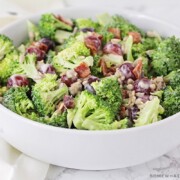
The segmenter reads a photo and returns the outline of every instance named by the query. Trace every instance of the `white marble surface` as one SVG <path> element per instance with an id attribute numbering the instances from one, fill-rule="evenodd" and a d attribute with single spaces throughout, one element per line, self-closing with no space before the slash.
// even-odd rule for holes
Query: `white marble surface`
<path id="1" fill-rule="evenodd" d="M 173 0 L 169 1 L 165 0 L 148 1 L 138 0 L 134 1 L 130 0 L 120 0 L 122 1 L 114 0 L 108 1 L 100 0 L 95 4 L 95 0 L 66 0 L 66 3 L 59 0 L 37 0 L 26 1 L 20 0 L 0 0 L 0 27 L 12 21 L 25 15 L 28 15 L 38 11 L 41 6 L 41 10 L 57 8 L 58 7 L 62 7 L 65 5 L 71 5 L 75 6 L 86 5 L 90 6 L 99 4 L 102 5 L 102 3 L 106 6 L 119 6 L 119 7 L 133 10 L 148 14 L 165 20 L 170 21 L 174 24 L 180 26 L 179 16 L 180 0 Z M 159 158 L 143 164 L 137 166 L 126 168 L 114 170 L 104 171 L 85 171 L 69 169 L 61 167 L 50 165 L 48 172 L 46 176 L 45 180 L 104 180 L 148 180 L 155 179 L 162 180 L 160 179 L 176 180 L 180 179 L 180 146 L 173 150 L 169 153 Z M 32 173 L 38 173 L 32 171 L 26 179 L 21 178 L 24 180 L 30 179 L 35 180 L 44 179 L 44 173 L 47 171 L 48 165 L 44 163 L 42 163 L 21 155 L 19 161 L 23 161 L 25 158 L 27 162 L 22 165 L 24 166 L 15 167 L 19 169 L 20 174 L 19 178 L 27 170 L 26 166 L 30 164 L 31 166 L 39 165 L 44 168 L 43 175 L 39 178 L 32 176 Z M 1 167 L 0 165 L 0 179 L 5 180 L 1 178 L 3 173 L 1 170 L 6 167 L 5 166 Z M 33 1 L 37 3 L 35 7 Z M 19 155 L 19 151 L 15 153 Z"/>
<path id="2" fill-rule="evenodd" d="M 180 147 L 177 148 L 171 152 L 159 158 L 149 162 L 137 166 L 120 169 L 115 170 L 103 171 L 83 171 L 70 169 L 54 166 L 50 166 L 50 168 L 47 175 L 46 180 L 147 180 L 156 179 L 161 180 L 163 179 L 176 180 L 180 179 Z"/>

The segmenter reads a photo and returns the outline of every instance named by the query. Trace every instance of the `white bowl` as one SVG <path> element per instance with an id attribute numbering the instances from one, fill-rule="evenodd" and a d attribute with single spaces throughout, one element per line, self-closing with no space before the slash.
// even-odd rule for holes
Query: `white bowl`
<path id="1" fill-rule="evenodd" d="M 107 131 L 90 131 L 70 129 L 65 129 L 46 125 L 26 119 L 12 112 L 0 104 L 0 134 L 5 140 L 18 149 L 28 155 L 37 159 L 53 164 L 70 168 L 90 170 L 103 170 L 119 168 L 131 166 L 146 162 L 166 153 L 180 144 L 180 112 L 172 116 L 161 121 L 147 126 L 121 130 Z M 140 14 L 133 13 L 129 11 L 125 11 L 113 9 L 68 8 L 53 12 L 64 15 L 66 17 L 71 17 L 75 18 L 80 17 L 95 17 L 95 15 L 105 12 L 109 12 L 111 14 L 120 14 L 129 19 L 140 27 L 146 30 L 156 30 L 163 35 L 175 35 L 180 37 L 180 30 L 177 28 L 169 24 L 153 18 Z M 20 44 L 27 36 L 26 20 L 21 20 L 9 26 L 1 31 L 0 33 L 4 33 L 14 40 L 16 45 Z M 30 19 L 36 23 L 41 15 L 36 15 L 28 19 Z"/>

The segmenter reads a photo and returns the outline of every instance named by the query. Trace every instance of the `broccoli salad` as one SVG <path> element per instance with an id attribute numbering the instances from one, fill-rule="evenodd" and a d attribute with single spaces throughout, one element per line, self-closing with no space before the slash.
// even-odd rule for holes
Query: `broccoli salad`
<path id="1" fill-rule="evenodd" d="M 29 38 L 18 47 L 15 47 L 10 39 L 4 35 L 0 35 L 0 103 L 12 111 L 31 120 L 58 127 L 88 130 L 109 130 L 122 129 L 147 125 L 161 120 L 177 113 L 180 111 L 180 39 L 173 37 L 161 37 L 157 32 L 153 31 L 145 32 L 122 17 L 118 15 L 111 16 L 107 13 L 98 15 L 96 21 L 89 18 L 68 19 L 58 15 L 47 13 L 42 15 L 38 23 L 27 22 L 28 32 Z"/>

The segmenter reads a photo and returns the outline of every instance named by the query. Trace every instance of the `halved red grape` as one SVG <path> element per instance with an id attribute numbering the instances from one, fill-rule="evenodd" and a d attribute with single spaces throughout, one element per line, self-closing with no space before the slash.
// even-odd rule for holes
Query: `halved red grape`
<path id="1" fill-rule="evenodd" d="M 70 85 L 76 82 L 78 78 L 76 77 L 74 77 L 68 78 L 67 75 L 62 75 L 61 78 L 61 82 L 65 83 L 68 87 L 72 86 Z"/>
<path id="2" fill-rule="evenodd" d="M 50 40 L 52 39 L 47 38 L 43 38 L 38 42 L 45 44 L 48 48 L 49 51 L 51 49 L 52 51 L 55 47 L 55 45 L 54 41 Z"/>
<path id="3" fill-rule="evenodd" d="M 144 95 L 141 97 L 141 101 L 144 103 L 149 100 L 151 100 L 149 98 L 151 97 L 148 95 Z"/>
<path id="4" fill-rule="evenodd" d="M 49 51 L 48 50 L 48 46 L 46 44 L 39 42 L 33 42 L 32 45 L 33 46 L 45 52 Z"/>
<path id="5" fill-rule="evenodd" d="M 84 85 L 84 89 L 88 91 L 93 94 L 96 94 L 96 92 L 93 87 L 89 84 L 88 83 Z"/>
<path id="6" fill-rule="evenodd" d="M 22 75 L 14 74 L 16 75 L 12 75 L 8 80 L 7 85 L 9 87 L 15 87 L 28 86 L 29 84 L 29 82 L 26 76 Z"/>
<path id="7" fill-rule="evenodd" d="M 55 74 L 55 72 L 56 74 L 55 69 L 52 65 L 48 64 L 42 64 L 39 69 L 40 72 L 44 74 Z"/>
<path id="8" fill-rule="evenodd" d="M 26 49 L 26 55 L 27 53 L 31 54 L 35 54 L 37 58 L 38 61 L 44 60 L 46 57 L 46 55 L 45 51 L 41 50 L 38 48 L 34 46 L 32 46 Z"/>
<path id="9" fill-rule="evenodd" d="M 135 75 L 133 74 L 133 70 L 134 68 L 132 64 L 133 63 L 126 63 L 122 64 L 119 68 L 119 70 L 121 73 L 125 78 L 125 80 L 129 79 L 130 78 L 134 80 L 135 80 Z"/>
<path id="10" fill-rule="evenodd" d="M 87 47 L 91 50 L 92 54 L 95 54 L 100 50 L 101 46 L 101 40 L 98 36 L 94 35 L 92 35 L 85 38 L 85 43 Z"/>
<path id="11" fill-rule="evenodd" d="M 149 94 L 151 90 L 150 86 L 150 82 L 152 82 L 147 78 L 141 78 L 143 79 L 139 79 L 134 82 L 134 88 L 135 92 L 141 92 L 139 93 Z"/>
<path id="12" fill-rule="evenodd" d="M 132 106 L 134 107 L 128 108 L 128 113 L 129 119 L 133 122 L 136 118 L 137 120 L 137 114 L 139 110 L 137 106 Z"/>
<path id="13" fill-rule="evenodd" d="M 94 32 L 94 28 L 86 27 L 87 28 L 82 28 L 81 31 L 85 33 L 88 32 Z"/>
<path id="14" fill-rule="evenodd" d="M 63 99 L 64 104 L 67 109 L 71 109 L 74 108 L 75 105 L 73 97 L 68 95 L 65 95 Z"/>
<path id="15" fill-rule="evenodd" d="M 103 51 L 105 54 L 112 54 L 123 55 L 123 53 L 120 45 L 115 43 L 110 43 L 112 42 L 108 43 L 104 46 Z"/>
<path id="16" fill-rule="evenodd" d="M 89 85 L 90 84 L 94 82 L 99 81 L 101 80 L 97 77 L 95 76 L 90 76 L 87 81 L 88 81 Z"/>

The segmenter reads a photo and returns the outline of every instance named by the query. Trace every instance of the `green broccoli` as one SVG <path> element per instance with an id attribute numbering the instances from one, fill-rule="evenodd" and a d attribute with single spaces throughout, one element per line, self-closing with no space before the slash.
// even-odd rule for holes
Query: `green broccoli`
<path id="1" fill-rule="evenodd" d="M 50 118 L 45 117 L 47 118 L 44 118 L 43 123 L 50 125 L 52 125 L 58 127 L 68 128 L 67 119 L 67 111 L 63 112 L 58 112 L 56 110 Z"/>
<path id="2" fill-rule="evenodd" d="M 6 107 L 14 112 L 19 114 L 25 117 L 30 117 L 35 113 L 34 110 L 34 106 L 32 102 L 29 98 L 27 94 L 29 90 L 29 88 L 27 87 L 13 87 L 6 91 L 3 97 L 3 99 L 2 104 Z"/>
<path id="3" fill-rule="evenodd" d="M 155 49 L 151 56 L 152 60 L 152 69 L 156 76 L 157 75 L 166 75 L 173 71 L 174 71 L 180 68 L 180 39 L 176 38 L 174 36 L 169 38 L 168 38 L 160 42 L 156 50 Z"/>
<path id="4" fill-rule="evenodd" d="M 143 44 L 141 43 L 136 43 L 138 44 L 133 44 L 132 47 L 132 55 L 134 59 L 136 59 L 143 56 L 143 58 L 146 54 L 146 50 Z"/>
<path id="5" fill-rule="evenodd" d="M 179 112 L 180 112 L 180 85 L 177 86 L 177 87 L 173 89 L 171 86 L 167 86 L 164 91 L 162 101 L 162 106 L 163 106 L 165 110 L 164 115 L 164 117 L 168 117 Z"/>
<path id="6" fill-rule="evenodd" d="M 0 97 L 2 97 L 7 90 L 7 87 L 5 86 L 1 87 L 0 85 Z"/>
<path id="7" fill-rule="evenodd" d="M 55 39 L 57 30 L 61 30 L 60 29 L 71 31 L 72 30 L 72 26 L 65 23 L 58 19 L 55 15 L 50 13 L 51 14 L 47 13 L 49 14 L 44 14 L 42 15 L 40 20 L 39 23 L 39 28 L 41 37 L 48 37 L 54 40 L 57 40 Z"/>
<path id="8" fill-rule="evenodd" d="M 77 98 L 76 96 L 76 111 L 74 114 L 73 121 L 72 119 L 74 126 L 78 129 L 85 129 L 83 126 L 83 122 L 87 120 L 88 121 L 92 121 L 92 120 L 98 123 L 107 124 L 111 124 L 113 121 L 115 116 L 113 112 L 106 102 L 100 99 L 96 96 L 87 91 L 83 91 Z"/>
<path id="9" fill-rule="evenodd" d="M 73 34 L 74 33 L 62 30 L 57 30 L 55 34 L 55 39 L 58 43 L 62 43 L 61 44 L 65 42 L 65 40 L 69 39 Z"/>
<path id="10" fill-rule="evenodd" d="M 15 48 L 13 44 L 12 40 L 8 39 L 10 38 L 4 35 L 0 34 L 0 60 L 2 60 L 5 56 L 6 55 L 11 52 L 15 50 Z"/>
<path id="11" fill-rule="evenodd" d="M 145 37 L 147 38 L 143 38 L 142 41 L 143 46 L 146 51 L 149 50 L 151 50 L 156 49 L 161 41 L 162 40 L 156 37 Z"/>
<path id="12" fill-rule="evenodd" d="M 96 55 L 92 58 L 94 58 L 94 63 L 92 67 L 91 68 L 91 72 L 94 76 L 101 77 L 102 77 L 102 71 L 100 65 L 100 60 L 101 56 L 97 55 Z"/>
<path id="13" fill-rule="evenodd" d="M 84 42 L 78 42 L 78 41 L 74 43 L 69 47 L 58 53 L 57 56 L 54 57 L 52 61 L 52 64 L 55 68 L 58 73 L 60 73 L 66 70 L 67 69 L 72 69 L 77 66 L 76 65 L 80 63 L 81 61 L 79 57 L 82 56 L 86 57 L 89 56 L 90 56 L 90 50 L 85 46 Z"/>
<path id="14" fill-rule="evenodd" d="M 54 57 L 55 55 L 56 57 L 56 52 L 51 50 L 49 50 L 46 56 L 46 62 L 49 64 L 51 64 Z"/>
<path id="15" fill-rule="evenodd" d="M 180 86 L 180 69 L 176 70 L 178 71 L 173 71 L 163 78 L 165 79 L 165 81 L 173 88 L 177 88 L 175 87 Z"/>
<path id="16" fill-rule="evenodd" d="M 100 15 L 96 18 L 98 18 L 98 22 L 107 29 L 111 27 L 115 28 L 119 28 L 120 29 L 122 38 L 123 38 L 129 34 L 127 33 L 133 31 L 141 33 L 142 36 L 144 36 L 144 32 L 143 32 L 137 27 L 131 23 L 129 21 L 118 15 L 110 16 L 107 13 L 105 14 Z"/>
<path id="17" fill-rule="evenodd" d="M 114 76 L 110 76 L 112 77 L 108 77 L 101 79 L 101 81 L 97 82 L 99 81 L 94 82 L 91 84 L 95 90 L 96 91 L 96 95 L 108 103 L 112 110 L 113 110 L 114 114 L 117 114 L 118 111 L 122 102 L 122 98 L 121 91 L 117 78 Z"/>
<path id="18" fill-rule="evenodd" d="M 75 21 L 76 26 L 80 29 L 87 28 L 94 28 L 92 29 L 97 30 L 99 26 L 100 25 L 96 22 L 91 20 L 92 19 L 86 18 L 77 18 Z"/>
<path id="19" fill-rule="evenodd" d="M 68 48 L 77 42 L 84 42 L 85 35 L 86 34 L 82 32 L 78 32 L 72 35 L 67 39 L 64 40 L 63 44 L 60 45 L 59 51 L 61 51 L 67 48 Z"/>
<path id="20" fill-rule="evenodd" d="M 122 37 L 124 37 L 128 35 L 128 31 L 129 32 L 133 31 L 138 32 L 142 35 L 144 36 L 144 32 L 141 30 L 136 26 L 127 20 L 122 17 L 123 16 L 116 15 L 111 17 L 113 18 L 113 27 L 118 27 L 120 28 Z"/>
<path id="21" fill-rule="evenodd" d="M 110 124 L 105 124 L 97 122 L 93 120 L 85 120 L 82 125 L 85 129 L 92 130 L 110 130 L 123 129 L 128 128 L 128 119 L 124 118 L 126 119 L 124 119 L 120 121 L 115 121 Z"/>
<path id="22" fill-rule="evenodd" d="M 14 70 L 19 67 L 19 56 L 17 51 L 14 51 L 6 55 L 6 57 L 0 61 L 0 82 L 5 83 L 7 82 L 8 78 L 12 75 Z"/>
<path id="23" fill-rule="evenodd" d="M 98 32 L 101 36 L 102 34 L 102 44 L 104 45 L 111 41 L 111 39 L 115 38 L 114 37 L 114 34 L 108 31 L 107 32 L 107 28 L 103 28 L 98 31 Z"/>
<path id="24" fill-rule="evenodd" d="M 28 34 L 30 42 L 37 41 L 41 39 L 39 30 L 37 26 L 33 23 L 31 21 L 27 21 L 28 30 Z"/>
<path id="25" fill-rule="evenodd" d="M 139 126 L 147 125 L 158 121 L 162 118 L 158 115 L 160 115 L 164 113 L 164 109 L 160 104 L 160 99 L 159 101 L 158 97 L 153 97 L 155 98 L 150 101 L 147 101 L 144 106 L 143 109 L 140 110 L 137 120 L 135 121 L 135 125 L 136 127 Z"/>
<path id="26" fill-rule="evenodd" d="M 147 56 L 146 51 L 151 50 L 152 50 L 156 49 L 159 44 L 162 41 L 157 38 L 149 37 L 145 38 L 143 38 L 141 43 L 133 44 L 132 47 L 132 54 L 135 60 L 136 59 L 139 57 L 145 57 Z"/>
<path id="27" fill-rule="evenodd" d="M 122 64 L 124 61 L 123 56 L 114 54 L 106 54 L 102 56 L 102 59 L 105 61 L 108 68 L 112 66 L 113 65 L 117 66 Z"/>
<path id="28" fill-rule="evenodd" d="M 68 94 L 68 89 L 66 85 L 63 85 L 61 88 L 57 80 L 57 75 L 48 74 L 47 73 L 43 79 L 42 79 L 32 87 L 32 98 L 35 106 L 40 115 L 52 115 L 55 110 L 57 104 L 62 98 L 65 94 Z"/>
<path id="29" fill-rule="evenodd" d="M 38 71 L 36 67 L 36 56 L 33 54 L 26 54 L 28 55 L 24 56 L 24 59 L 22 63 L 19 63 L 19 66 L 13 70 L 13 74 L 23 74 L 27 76 L 27 77 L 32 79 L 36 82 L 40 80 L 42 77 L 42 76 Z"/>

